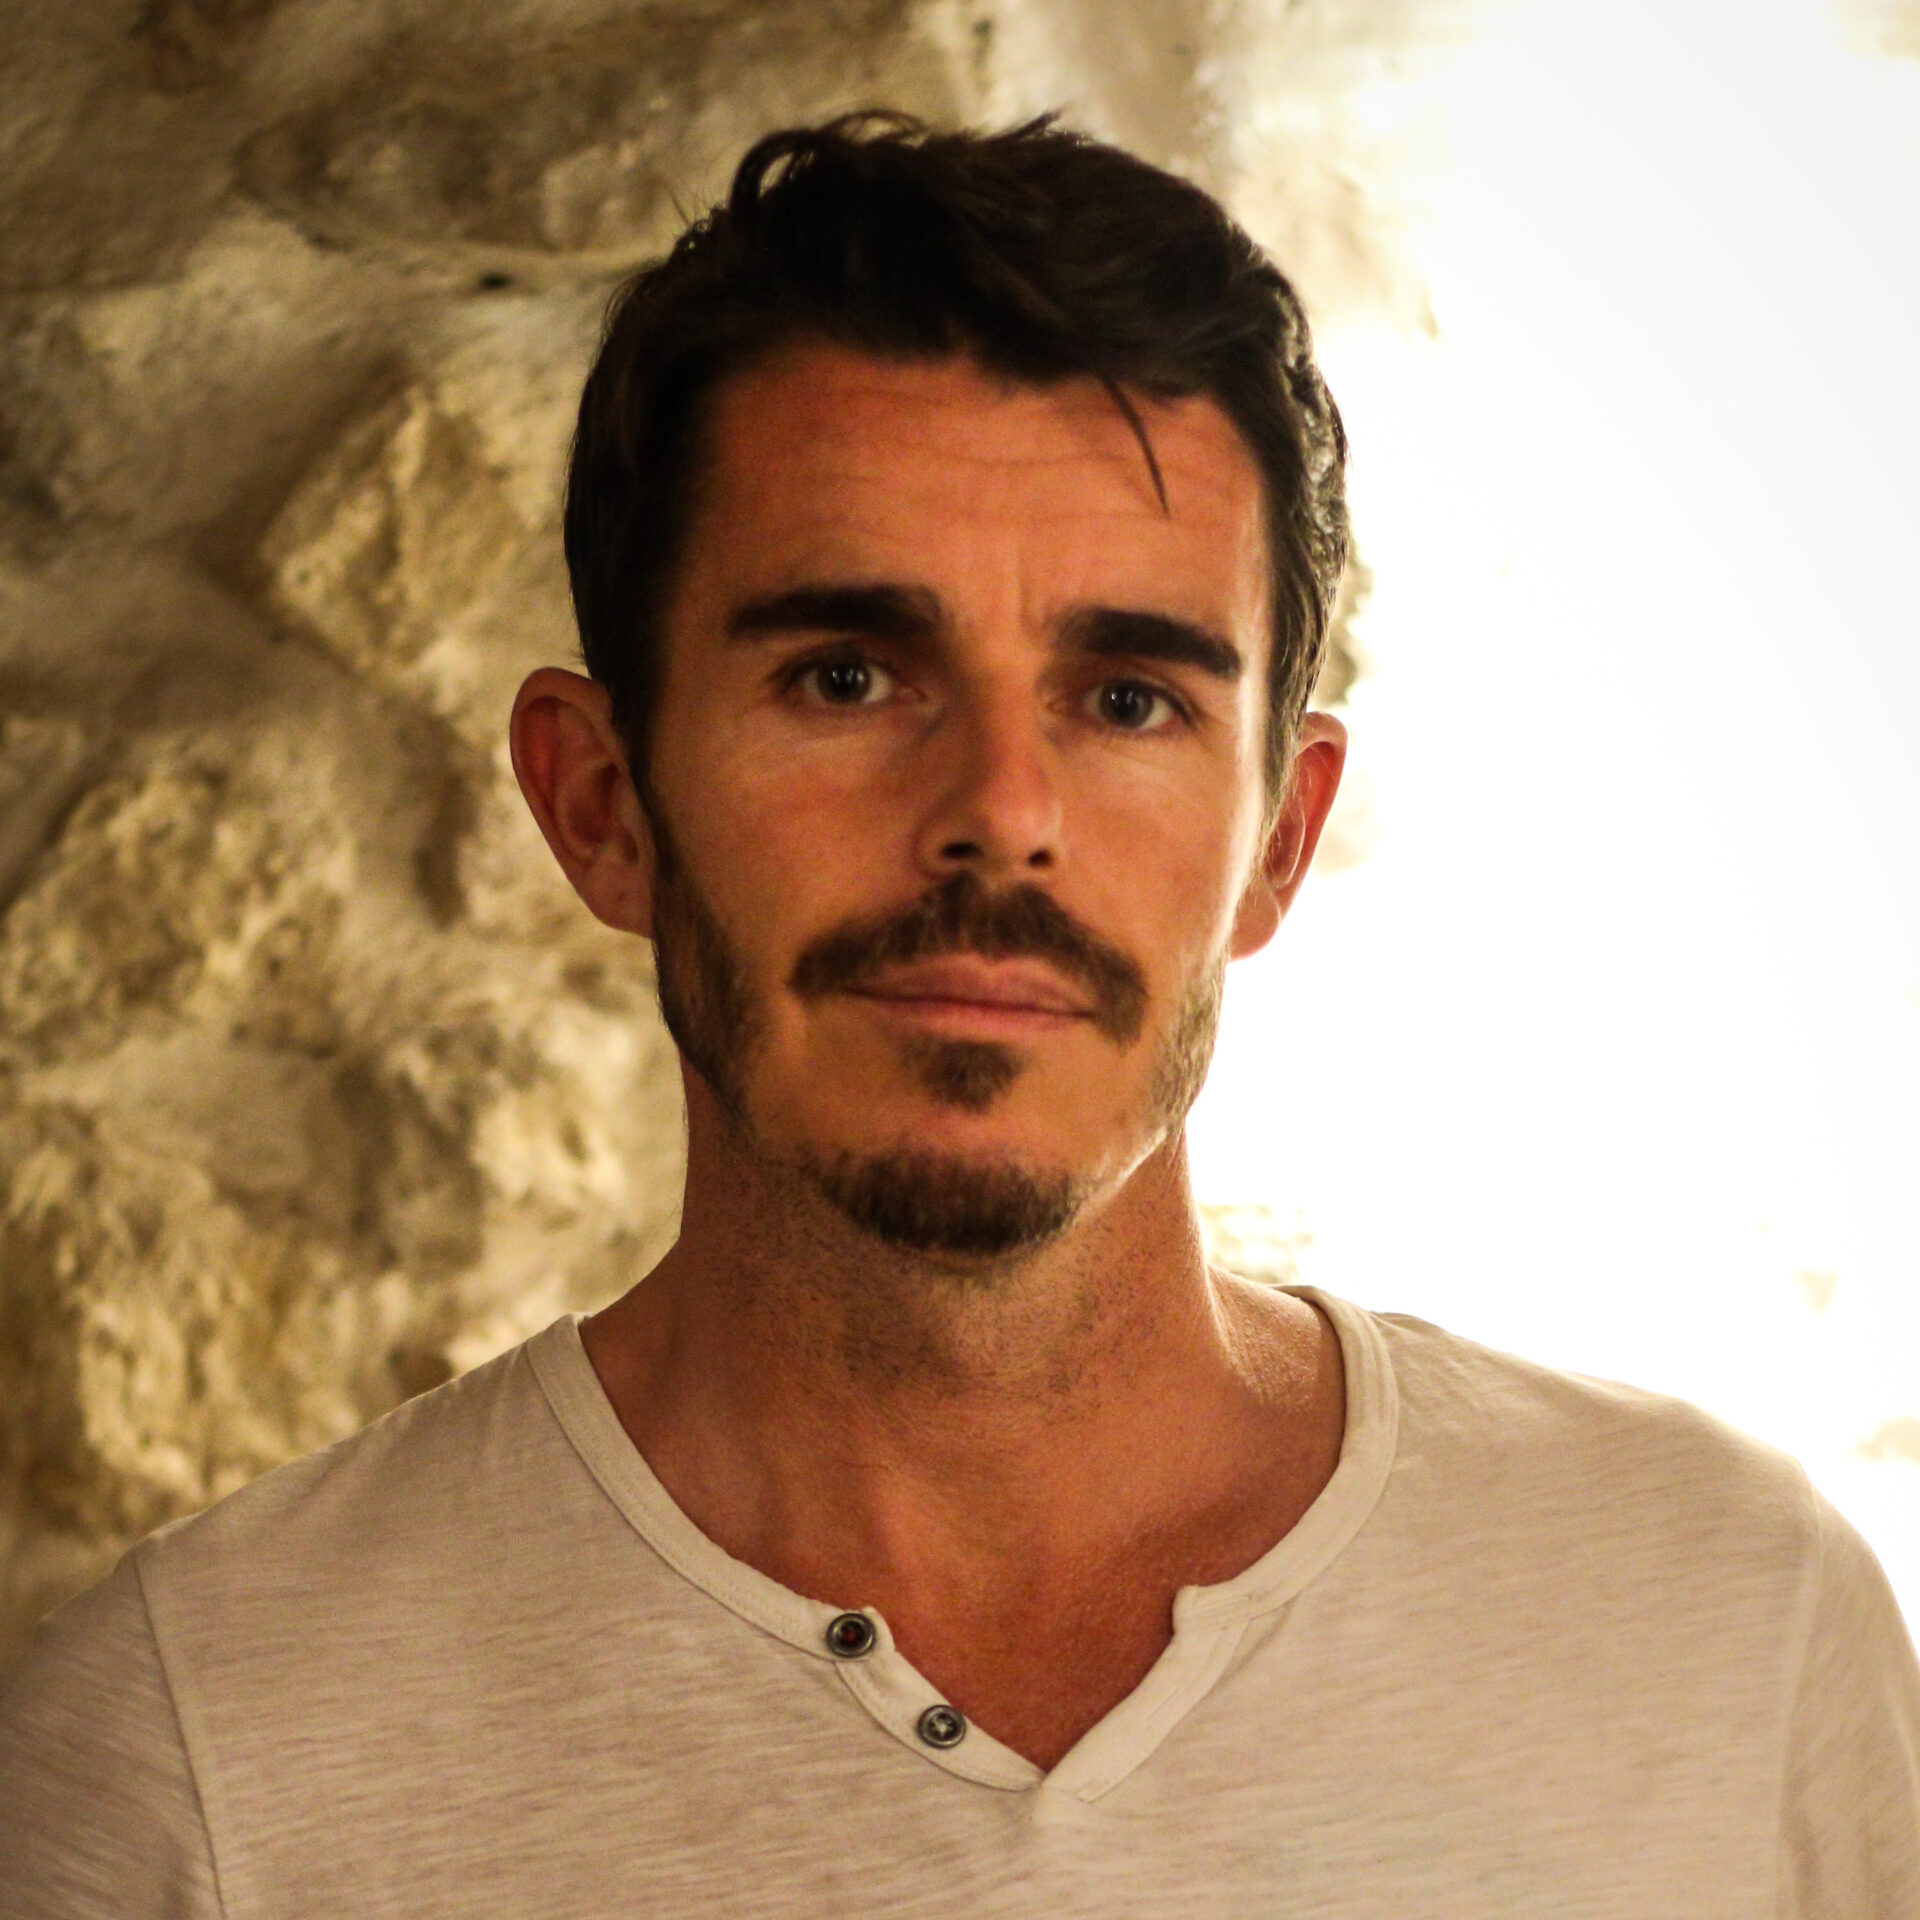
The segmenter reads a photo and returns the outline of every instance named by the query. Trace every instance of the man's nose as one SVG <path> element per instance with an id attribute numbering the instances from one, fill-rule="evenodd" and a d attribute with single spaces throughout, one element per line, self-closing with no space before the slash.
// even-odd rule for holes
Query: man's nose
<path id="1" fill-rule="evenodd" d="M 924 872 L 938 882 L 965 870 L 985 879 L 1009 883 L 1058 869 L 1063 853 L 1058 748 L 1032 690 L 974 688 L 954 702 L 922 746 L 929 759 L 930 800 L 918 829 L 916 853 Z"/>

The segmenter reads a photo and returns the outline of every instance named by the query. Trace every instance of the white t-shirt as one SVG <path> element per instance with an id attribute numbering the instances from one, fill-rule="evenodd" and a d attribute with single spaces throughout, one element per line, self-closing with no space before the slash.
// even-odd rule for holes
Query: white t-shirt
<path id="1" fill-rule="evenodd" d="M 1864 1546 L 1789 1462 L 1671 1400 L 1539 1369 L 1433 1329 L 1320 1297 L 1342 1339 L 1350 1413 L 1338 1472 L 1296 1529 L 1236 1580 L 1179 1595 L 1172 1645 L 1144 1682 L 1046 1776 L 977 1728 L 940 1747 L 917 1731 L 935 1696 L 872 1615 L 872 1650 L 846 1659 L 826 1639 L 835 1612 L 724 1556 L 675 1508 L 617 1423 L 570 1322 L 138 1546 L 109 1580 L 56 1614 L 0 1694 L 0 1915 L 261 1917 L 708 1916 L 1316 1916 L 1915 1920 L 1920 1908 L 1920 1676 L 1885 1580 Z"/>

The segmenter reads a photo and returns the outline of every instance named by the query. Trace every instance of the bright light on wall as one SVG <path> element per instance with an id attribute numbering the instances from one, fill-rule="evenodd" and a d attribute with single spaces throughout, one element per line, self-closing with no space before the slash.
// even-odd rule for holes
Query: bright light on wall
<path id="1" fill-rule="evenodd" d="M 1274 948 L 1234 972 L 1218 1062 L 1192 1128 L 1202 1198 L 1265 1205 L 1306 1235 L 1305 1277 L 1537 1358 L 1681 1394 L 1793 1453 L 1869 1537 L 1920 1621 L 1920 513 L 1920 64 L 1848 47 L 1815 0 L 1585 7 L 1539 0 L 1500 9 L 1479 41 L 1419 84 L 1442 161 L 1406 184 L 1435 331 L 1360 322 L 1323 326 L 1324 360 L 1353 432 L 1355 522 L 1378 585 L 1359 627 L 1371 664 L 1349 713 L 1373 851 L 1349 871 L 1316 877 Z"/>

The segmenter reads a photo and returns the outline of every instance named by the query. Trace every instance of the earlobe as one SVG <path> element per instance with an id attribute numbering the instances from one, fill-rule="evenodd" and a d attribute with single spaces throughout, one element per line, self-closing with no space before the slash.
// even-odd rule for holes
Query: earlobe
<path id="1" fill-rule="evenodd" d="M 541 668 L 527 678 L 516 699 L 510 726 L 511 756 L 522 793 L 562 871 L 596 917 L 618 929 L 651 937 L 655 848 L 613 721 L 605 688 L 589 678 L 557 668 Z"/>
<path id="2" fill-rule="evenodd" d="M 1338 790 L 1348 745 L 1344 724 L 1330 715 L 1310 712 L 1302 719 L 1289 766 L 1286 790 L 1258 862 L 1239 903 L 1229 945 L 1230 957 L 1238 959 L 1262 949 L 1273 937 L 1305 878 Z"/>
<path id="3" fill-rule="evenodd" d="M 1263 860 L 1250 877 L 1237 908 L 1228 950 L 1230 959 L 1244 958 L 1262 949 L 1273 937 L 1284 914 L 1271 884 Z"/>

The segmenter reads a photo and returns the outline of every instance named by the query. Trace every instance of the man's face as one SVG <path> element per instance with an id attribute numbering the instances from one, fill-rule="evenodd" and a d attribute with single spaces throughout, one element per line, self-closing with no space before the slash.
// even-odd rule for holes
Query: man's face
<path id="1" fill-rule="evenodd" d="M 888 1238 L 925 1248 L 988 1255 L 1045 1239 L 1085 1201 L 1114 1188 L 1178 1126 L 1204 1072 L 1225 958 L 1251 940 L 1235 920 L 1260 848 L 1269 607 L 1261 483 L 1233 427 L 1211 401 L 1143 405 L 1168 497 L 1162 508 L 1137 439 L 1109 396 L 1091 379 L 1044 390 L 1004 386 L 964 361 L 898 364 L 807 345 L 732 380 L 717 397 L 684 565 L 671 606 L 649 767 L 659 860 L 653 911 L 665 1007 L 683 1049 L 754 1148 L 808 1172 L 848 1213 Z"/>

